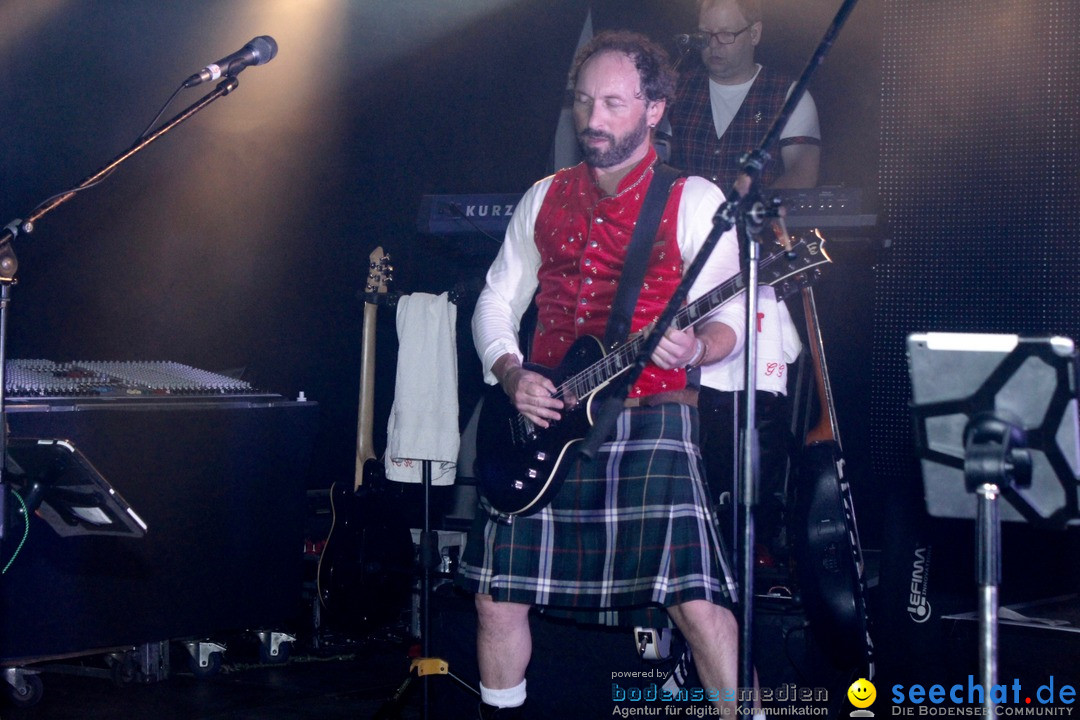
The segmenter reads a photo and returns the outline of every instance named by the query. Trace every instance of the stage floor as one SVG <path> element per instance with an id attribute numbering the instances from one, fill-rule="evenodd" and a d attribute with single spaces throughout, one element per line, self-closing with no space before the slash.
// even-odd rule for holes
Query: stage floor
<path id="1" fill-rule="evenodd" d="M 283 664 L 259 664 L 257 643 L 240 638 L 228 640 L 225 658 L 219 671 L 207 677 L 195 677 L 186 663 L 186 650 L 173 643 L 168 677 L 154 682 L 134 682 L 121 686 L 107 676 L 72 675 L 43 665 L 41 702 L 31 708 L 6 707 L 1 714 L 6 720 L 85 720 L 89 718 L 126 718 L 132 720 L 316 720 L 376 718 L 381 710 L 406 720 L 423 717 L 422 681 L 414 680 L 401 706 L 386 704 L 408 675 L 410 645 L 398 638 L 406 628 L 388 628 L 358 641 L 330 635 L 317 649 L 309 639 L 300 637 Z M 529 716 L 578 718 L 611 717 L 615 708 L 644 704 L 614 699 L 618 691 L 660 685 L 671 662 L 659 663 L 639 659 L 631 631 L 584 626 L 533 616 L 534 653 L 529 672 Z M 813 687 L 826 690 L 832 705 L 841 699 L 850 681 L 844 673 L 822 672 L 828 665 L 811 652 L 799 609 L 780 603 L 758 608 L 755 653 L 762 686 L 782 692 Z M 432 610 L 432 655 L 448 660 L 451 671 L 472 687 L 476 687 L 475 624 L 470 599 L 443 589 L 434 598 Z M 455 720 L 476 718 L 476 698 L 448 677 L 428 676 L 428 717 Z M 700 704 L 681 702 L 667 712 L 667 717 L 691 717 Z M 100 656 L 69 662 L 66 668 L 104 669 Z"/>

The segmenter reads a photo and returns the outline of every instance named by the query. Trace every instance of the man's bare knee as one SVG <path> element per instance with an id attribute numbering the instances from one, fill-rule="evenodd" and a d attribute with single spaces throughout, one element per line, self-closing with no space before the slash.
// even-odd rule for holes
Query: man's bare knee
<path id="1" fill-rule="evenodd" d="M 482 625 L 492 629 L 513 627 L 528 623 L 529 605 L 511 602 L 497 602 L 489 595 L 477 593 L 474 600 L 479 620 Z"/>
<path id="2" fill-rule="evenodd" d="M 667 609 L 675 623 L 686 636 L 703 635 L 724 640 L 738 640 L 738 622 L 734 615 L 728 608 L 703 600 L 695 600 L 671 607 Z"/>

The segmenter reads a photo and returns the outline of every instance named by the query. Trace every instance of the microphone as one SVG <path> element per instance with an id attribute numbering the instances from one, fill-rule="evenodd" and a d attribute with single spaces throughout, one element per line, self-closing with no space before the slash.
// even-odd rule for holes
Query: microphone
<path id="1" fill-rule="evenodd" d="M 675 42 L 678 48 L 682 51 L 692 49 L 700 51 L 708 47 L 709 38 L 701 33 L 693 33 L 691 34 L 680 34 L 675 36 Z"/>
<path id="2" fill-rule="evenodd" d="M 183 84 L 185 88 L 190 88 L 205 82 L 216 80 L 223 76 L 234 76 L 249 66 L 265 64 L 276 56 L 278 48 L 276 41 L 271 36 L 260 36 L 255 38 L 238 51 L 206 67 L 197 73 L 189 77 Z"/>

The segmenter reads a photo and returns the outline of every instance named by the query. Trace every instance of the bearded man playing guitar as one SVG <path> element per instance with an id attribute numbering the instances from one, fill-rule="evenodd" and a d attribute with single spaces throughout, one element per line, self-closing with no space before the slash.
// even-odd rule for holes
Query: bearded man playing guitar
<path id="1" fill-rule="evenodd" d="M 615 609 L 621 623 L 656 627 L 665 610 L 689 642 L 704 689 L 717 691 L 714 702 L 733 711 L 732 693 L 737 683 L 738 627 L 730 608 L 734 597 L 732 576 L 722 552 L 700 466 L 696 393 L 687 371 L 721 359 L 742 347 L 745 306 L 740 295 L 689 328 L 668 330 L 630 391 L 613 434 L 590 461 L 573 453 L 566 478 L 550 502 L 521 514 L 481 517 L 468 539 L 457 582 L 475 594 L 483 717 L 519 717 L 525 698 L 525 675 L 532 648 L 528 612 L 534 605 L 595 620 Z M 652 133 L 673 93 L 675 79 L 665 52 L 642 36 L 624 32 L 599 34 L 579 52 L 571 72 L 575 126 L 586 161 L 536 183 L 520 201 L 476 307 L 472 328 L 488 384 L 498 384 L 520 414 L 540 432 L 558 425 L 576 399 L 559 393 L 552 379 L 536 365 L 555 369 L 578 338 L 604 335 L 632 231 L 656 172 Z M 643 331 L 659 316 L 712 227 L 723 192 L 701 177 L 678 178 L 670 188 L 631 321 L 631 332 Z M 691 300 L 739 272 L 735 233 L 724 234 L 689 292 Z M 521 317 L 535 295 L 539 319 L 531 344 L 531 365 L 524 365 L 517 334 Z"/>

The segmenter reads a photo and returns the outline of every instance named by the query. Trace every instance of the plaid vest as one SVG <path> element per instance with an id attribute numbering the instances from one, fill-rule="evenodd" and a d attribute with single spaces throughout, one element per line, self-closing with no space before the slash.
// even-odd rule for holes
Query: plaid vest
<path id="1" fill-rule="evenodd" d="M 721 138 L 717 137 L 711 109 L 708 73 L 702 64 L 681 76 L 670 116 L 673 134 L 672 141 L 671 164 L 691 174 L 706 177 L 727 192 L 740 172 L 740 156 L 758 146 L 784 102 L 792 82 L 790 78 L 777 75 L 762 67 L 731 123 Z M 761 172 L 762 186 L 769 187 L 783 172 L 784 168 L 777 142 L 767 149 L 771 158 Z"/>

